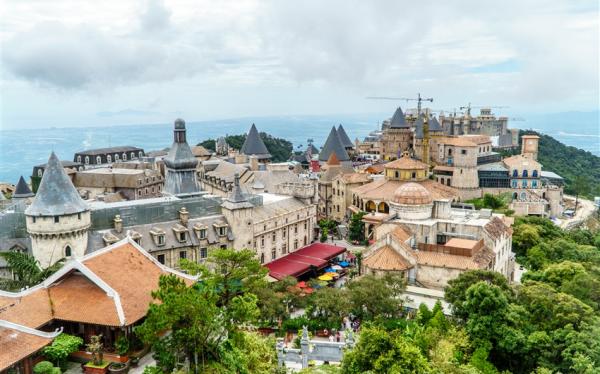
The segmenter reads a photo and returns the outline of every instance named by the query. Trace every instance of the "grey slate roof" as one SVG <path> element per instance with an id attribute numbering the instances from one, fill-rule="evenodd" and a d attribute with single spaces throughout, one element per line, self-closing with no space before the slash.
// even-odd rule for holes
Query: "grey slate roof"
<path id="1" fill-rule="evenodd" d="M 167 168 L 165 178 L 164 191 L 173 195 L 180 195 L 195 194 L 200 191 L 195 172 L 198 161 L 192 152 L 190 147 L 185 139 L 185 123 L 182 119 L 177 119 L 174 125 L 175 139 L 167 155 L 163 158 L 164 163 Z M 184 136 L 180 138 L 176 135 L 183 133 Z"/>
<path id="2" fill-rule="evenodd" d="M 12 195 L 13 198 L 26 198 L 34 196 L 34 195 L 22 176 L 21 176 L 17 184 L 14 192 Z"/>
<path id="3" fill-rule="evenodd" d="M 311 155 L 316 155 L 320 152 L 319 151 L 311 142 L 307 148 L 307 152 L 310 151 Z"/>
<path id="4" fill-rule="evenodd" d="M 443 130 L 439 122 L 435 116 L 433 116 L 429 121 L 429 130 L 432 131 L 443 131 Z"/>
<path id="5" fill-rule="evenodd" d="M 54 152 L 52 152 L 38 189 L 37 194 L 31 205 L 27 208 L 25 214 L 34 216 L 52 216 L 73 214 L 89 210 L 88 206 L 79 195 Z"/>
<path id="6" fill-rule="evenodd" d="M 335 153 L 339 161 L 346 161 L 350 160 L 350 159 L 342 143 L 335 127 L 333 126 L 325 143 L 325 144 L 319 154 L 319 161 L 326 162 L 333 151 Z"/>
<path id="7" fill-rule="evenodd" d="M 391 120 L 390 127 L 391 128 L 409 128 L 410 126 L 408 122 L 406 121 L 404 113 L 402 111 L 401 107 L 398 107 L 393 116 Z"/>
<path id="8" fill-rule="evenodd" d="M 255 124 L 252 124 L 245 141 L 240 151 L 240 153 L 247 155 L 252 155 L 261 156 L 258 158 L 270 158 L 271 156 L 268 150 L 260 136 L 256 127 Z"/>
<path id="9" fill-rule="evenodd" d="M 353 148 L 354 146 L 353 142 L 351 140 L 345 131 L 345 130 L 341 124 L 340 124 L 337 129 L 338 135 L 342 144 L 345 148 Z"/>
<path id="10" fill-rule="evenodd" d="M 101 155 L 105 154 L 118 153 L 134 151 L 143 151 L 143 149 L 138 147 L 130 146 L 116 146 L 114 147 L 100 148 L 81 151 L 75 153 L 78 155 Z"/>

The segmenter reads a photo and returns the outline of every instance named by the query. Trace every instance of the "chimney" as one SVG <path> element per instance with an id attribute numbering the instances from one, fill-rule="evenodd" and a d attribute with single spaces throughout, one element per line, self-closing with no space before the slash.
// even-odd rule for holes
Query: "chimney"
<path id="1" fill-rule="evenodd" d="M 121 233 L 123 228 L 121 216 L 117 214 L 114 219 L 113 221 L 114 223 L 114 228 L 117 233 Z"/>
<path id="2" fill-rule="evenodd" d="M 234 163 L 237 164 L 242 164 L 248 161 L 246 155 L 238 153 L 236 153 L 234 159 Z"/>
<path id="3" fill-rule="evenodd" d="M 179 211 L 179 216 L 181 223 L 183 226 L 187 226 L 189 218 L 189 213 L 185 207 L 182 207 Z"/>
<path id="4" fill-rule="evenodd" d="M 250 168 L 252 171 L 256 171 L 259 170 L 259 166 L 258 159 L 256 156 L 250 156 L 249 158 Z"/>

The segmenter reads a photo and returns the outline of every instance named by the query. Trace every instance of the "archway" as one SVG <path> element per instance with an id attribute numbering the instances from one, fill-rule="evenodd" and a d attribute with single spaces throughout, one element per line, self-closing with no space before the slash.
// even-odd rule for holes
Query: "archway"
<path id="1" fill-rule="evenodd" d="M 369 200 L 366 204 L 365 211 L 370 212 L 374 212 L 376 209 L 376 205 L 373 201 Z"/>
<path id="2" fill-rule="evenodd" d="M 72 255 L 72 250 L 70 246 L 71 245 L 67 245 L 64 250 L 65 256 L 66 257 L 71 257 Z"/>
<path id="3" fill-rule="evenodd" d="M 378 212 L 383 213 L 389 213 L 389 205 L 384 202 L 380 202 L 378 205 L 377 210 Z"/>

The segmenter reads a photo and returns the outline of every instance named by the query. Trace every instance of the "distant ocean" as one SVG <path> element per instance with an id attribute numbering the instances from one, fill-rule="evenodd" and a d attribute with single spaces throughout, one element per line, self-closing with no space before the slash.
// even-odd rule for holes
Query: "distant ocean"
<path id="1" fill-rule="evenodd" d="M 75 152 L 88 149 L 112 146 L 129 145 L 141 147 L 146 151 L 163 149 L 169 147 L 172 141 L 172 124 L 157 124 L 64 128 L 0 130 L 0 181 L 16 183 L 20 175 L 27 177 L 31 175 L 33 166 L 46 162 L 53 149 L 61 160 L 72 160 Z M 332 126 L 341 123 L 352 140 L 356 138 L 362 139 L 370 132 L 376 129 L 385 115 L 370 114 L 349 116 L 311 116 L 265 117 L 249 119 L 236 119 L 187 123 L 188 135 L 188 143 L 195 144 L 209 138 L 246 133 L 254 121 L 260 131 L 290 140 L 296 149 L 306 149 L 307 139 L 313 139 L 316 146 L 322 146 Z M 547 134 L 568 145 L 574 146 L 600 156 L 600 131 L 598 121 L 598 112 L 579 112 L 539 116 L 527 116 L 525 121 L 509 122 L 509 126 L 524 129 L 533 129 Z"/>

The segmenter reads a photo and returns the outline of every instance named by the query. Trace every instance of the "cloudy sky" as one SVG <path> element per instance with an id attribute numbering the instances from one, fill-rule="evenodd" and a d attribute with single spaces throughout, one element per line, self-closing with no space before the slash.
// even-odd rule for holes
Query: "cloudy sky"
<path id="1" fill-rule="evenodd" d="M 179 115 L 188 121 L 278 115 L 376 113 L 393 111 L 394 102 L 364 99 L 368 96 L 415 96 L 417 92 L 434 97 L 433 109 L 451 109 L 465 104 L 509 106 L 507 113 L 550 112 L 599 109 L 599 10 L 597 1 L 545 0 L 461 1 L 258 1 L 152 0 L 148 1 L 2 0 L 0 4 L 0 111 L 2 128 L 101 125 L 170 122 Z"/>

